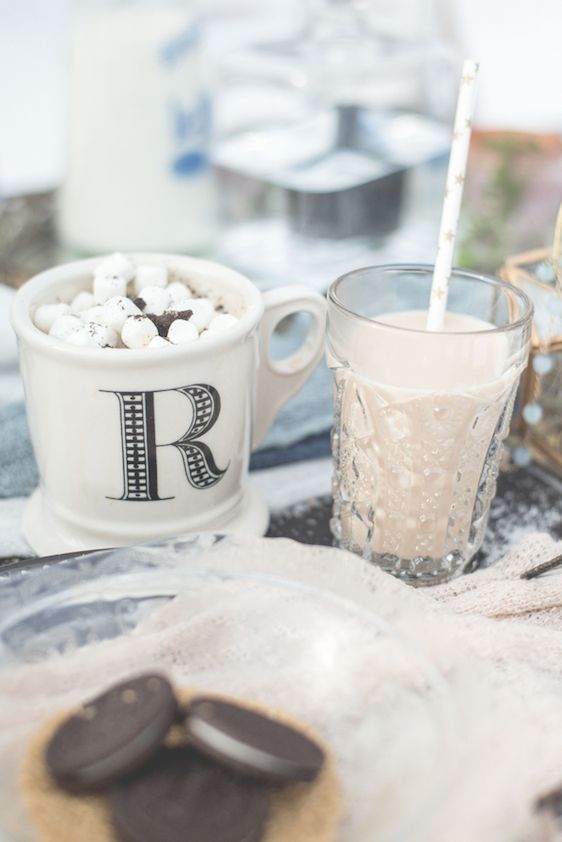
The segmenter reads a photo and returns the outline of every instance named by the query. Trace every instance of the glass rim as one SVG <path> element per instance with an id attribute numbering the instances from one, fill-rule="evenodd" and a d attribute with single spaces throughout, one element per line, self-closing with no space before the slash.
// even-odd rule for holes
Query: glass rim
<path id="1" fill-rule="evenodd" d="M 430 264 L 414 263 L 387 263 L 369 265 L 357 268 L 340 275 L 329 287 L 327 298 L 328 302 L 344 314 L 371 325 L 418 335 L 442 335 L 453 336 L 488 335 L 496 333 L 508 332 L 524 326 L 532 320 L 534 309 L 534 305 L 527 294 L 512 284 L 497 277 L 475 271 L 453 268 L 450 276 L 484 283 L 510 292 L 522 304 L 524 311 L 522 316 L 515 321 L 503 326 L 495 326 L 479 330 L 464 331 L 454 330 L 442 330 L 433 332 L 425 329 L 397 326 L 362 315 L 347 307 L 338 297 L 338 288 L 349 278 L 367 270 L 375 270 L 382 271 L 391 270 L 404 273 L 411 272 L 428 275 L 432 275 L 434 267 Z"/>

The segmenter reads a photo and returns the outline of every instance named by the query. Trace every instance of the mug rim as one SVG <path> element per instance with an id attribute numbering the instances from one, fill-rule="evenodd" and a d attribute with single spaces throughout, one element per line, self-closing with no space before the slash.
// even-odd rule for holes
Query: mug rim
<path id="1" fill-rule="evenodd" d="M 125 256 L 136 262 L 177 264 L 179 269 L 205 271 L 212 275 L 219 275 L 244 289 L 248 303 L 244 313 L 230 330 L 216 335 L 206 342 L 172 346 L 154 349 L 104 348 L 81 347 L 71 345 L 48 335 L 34 325 L 31 315 L 31 307 L 35 299 L 40 293 L 64 280 L 72 281 L 73 277 L 92 270 L 110 255 L 103 255 L 60 264 L 34 275 L 20 287 L 13 300 L 11 310 L 11 323 L 19 341 L 60 360 L 74 360 L 86 365 L 132 366 L 140 363 L 151 367 L 163 360 L 176 360 L 180 357 L 197 358 L 221 351 L 247 335 L 258 323 L 264 311 L 263 296 L 257 287 L 245 276 L 235 270 L 214 261 L 185 255 L 151 252 L 122 252 Z"/>
<path id="2" fill-rule="evenodd" d="M 340 275 L 330 286 L 328 292 L 328 303 L 346 316 L 375 327 L 380 327 L 406 333 L 427 336 L 438 336 L 463 337 L 474 335 L 487 336 L 498 333 L 507 333 L 521 329 L 531 323 L 534 313 L 534 306 L 528 295 L 521 289 L 497 277 L 482 272 L 453 267 L 451 276 L 468 282 L 475 281 L 507 290 L 520 302 L 523 312 L 519 318 L 505 325 L 467 331 L 447 330 L 429 331 L 425 329 L 406 327 L 386 323 L 376 318 L 370 318 L 348 308 L 339 297 L 339 288 L 351 277 L 368 270 L 381 272 L 412 273 L 432 275 L 434 268 L 432 264 L 416 263 L 386 263 L 362 266 Z"/>

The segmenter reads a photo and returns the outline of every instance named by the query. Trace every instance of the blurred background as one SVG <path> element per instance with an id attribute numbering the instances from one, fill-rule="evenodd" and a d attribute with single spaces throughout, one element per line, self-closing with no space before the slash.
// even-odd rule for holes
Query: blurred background
<path id="1" fill-rule="evenodd" d="M 264 289 L 280 283 L 304 283 L 322 291 L 342 272 L 372 262 L 434 261 L 460 66 L 465 56 L 481 61 L 477 108 L 456 263 L 494 273 L 509 254 L 551 243 L 556 213 L 562 197 L 562 4 L 551 0 L 258 0 L 0 0 L 0 284 L 16 286 L 44 267 L 79 256 L 117 251 L 159 251 L 207 255 L 241 270 Z M 276 448 L 329 429 L 331 421 L 328 372 L 321 368 L 307 388 L 284 410 L 267 444 Z M 281 357 L 298 344 L 306 326 L 297 319 L 277 332 L 275 354 Z M 0 336 L 0 359 L 15 364 L 15 348 Z M 0 404 L 20 397 L 17 375 L 13 391 L 3 385 Z M 0 308 L 6 315 L 8 300 L 0 286 Z"/>
<path id="2" fill-rule="evenodd" d="M 562 92 L 561 6 L 559 0 L 363 0 L 204 0 L 0 0 L 0 256 L 2 280 L 15 285 L 36 270 L 66 257 L 117 250 L 157 250 L 208 254 L 238 267 L 263 287 L 295 280 L 323 289 L 342 271 L 370 261 L 433 259 L 460 62 L 466 55 L 482 62 L 459 262 L 493 272 L 507 253 L 548 242 L 562 191 Z"/>

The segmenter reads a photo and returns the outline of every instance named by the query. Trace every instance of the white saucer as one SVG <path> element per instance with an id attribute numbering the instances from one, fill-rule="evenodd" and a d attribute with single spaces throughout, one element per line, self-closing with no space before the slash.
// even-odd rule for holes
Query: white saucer
<path id="1" fill-rule="evenodd" d="M 24 537 L 31 547 L 38 555 L 43 556 L 143 543 L 171 537 L 184 537 L 185 533 L 179 531 L 177 535 L 172 536 L 156 532 L 144 533 L 140 522 L 134 534 L 124 534 L 118 538 L 64 522 L 50 511 L 44 504 L 41 490 L 39 487 L 31 496 L 24 512 L 22 526 Z M 262 537 L 266 533 L 269 523 L 269 512 L 265 502 L 255 488 L 250 483 L 239 505 L 220 521 L 216 519 L 198 525 L 198 531 L 204 531 L 224 533 L 240 533 Z"/>

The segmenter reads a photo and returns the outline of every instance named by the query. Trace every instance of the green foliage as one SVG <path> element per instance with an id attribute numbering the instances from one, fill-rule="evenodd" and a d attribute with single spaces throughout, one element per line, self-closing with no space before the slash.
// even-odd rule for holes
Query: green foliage
<path id="1" fill-rule="evenodd" d="M 480 208 L 469 217 L 466 233 L 459 247 L 456 263 L 460 266 L 494 273 L 504 261 L 512 246 L 509 241 L 510 222 L 513 215 L 521 201 L 528 181 L 520 174 L 519 165 L 521 157 L 537 150 L 538 146 L 532 139 L 508 136 L 486 139 L 486 145 L 493 150 L 499 160 L 490 180 L 486 186 L 481 199 Z"/>

